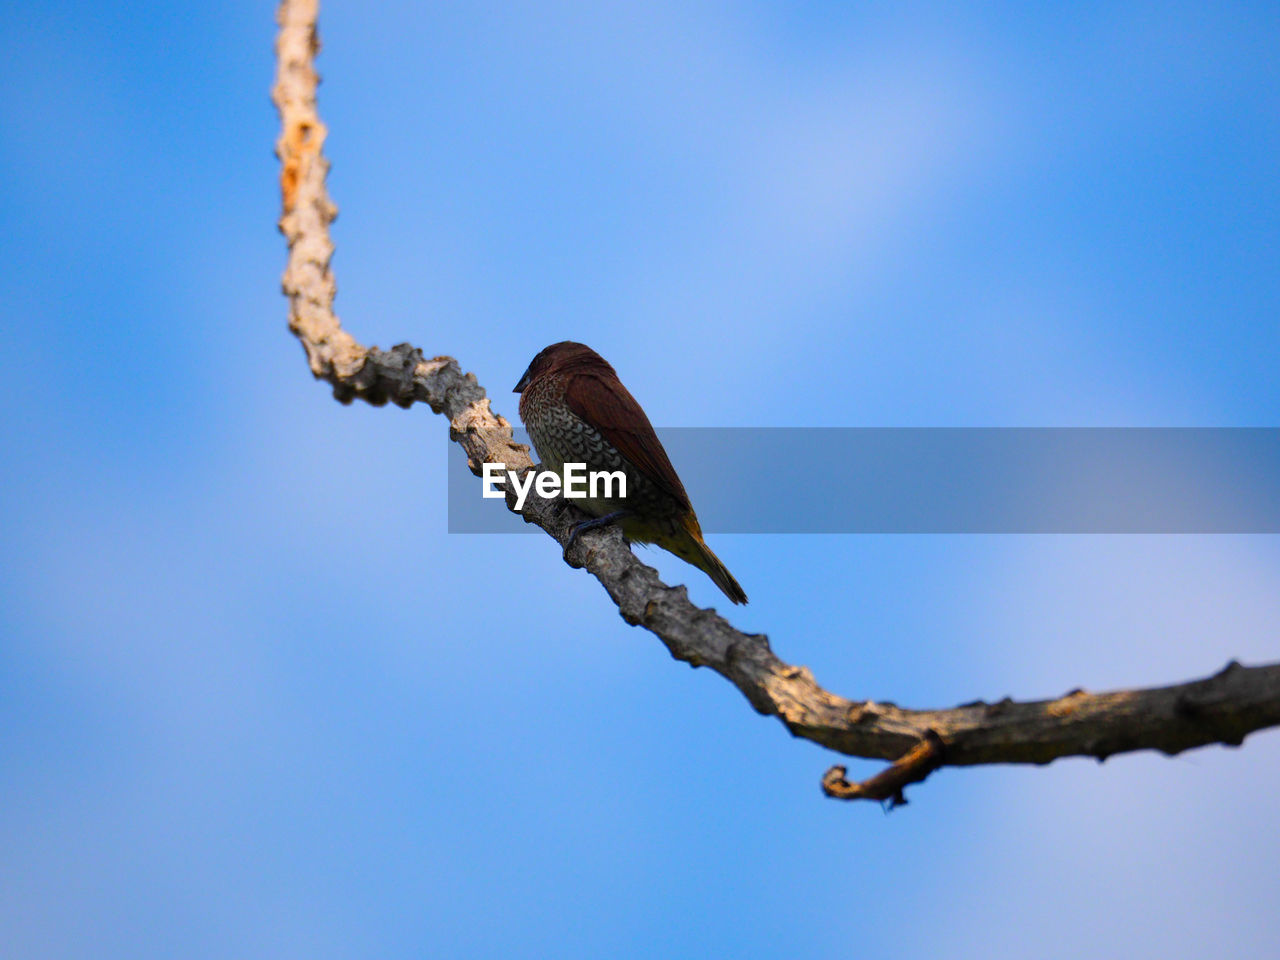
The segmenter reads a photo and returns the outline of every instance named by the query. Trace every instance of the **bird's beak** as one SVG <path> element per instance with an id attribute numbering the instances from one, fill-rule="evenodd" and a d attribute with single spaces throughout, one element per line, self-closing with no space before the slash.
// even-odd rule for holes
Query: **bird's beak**
<path id="1" fill-rule="evenodd" d="M 528 386 L 529 378 L 530 380 L 529 370 L 527 369 L 513 389 L 513 393 L 520 393 Z"/>

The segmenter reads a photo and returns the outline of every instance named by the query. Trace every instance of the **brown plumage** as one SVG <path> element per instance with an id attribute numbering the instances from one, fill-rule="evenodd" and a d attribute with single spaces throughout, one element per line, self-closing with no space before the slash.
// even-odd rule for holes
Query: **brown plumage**
<path id="1" fill-rule="evenodd" d="M 586 463 L 588 471 L 624 471 L 627 479 L 627 498 L 574 499 L 570 501 L 597 519 L 578 526 L 574 533 L 602 523 L 620 521 L 624 535 L 634 542 L 654 543 L 706 572 L 733 603 L 747 603 L 746 593 L 703 540 L 698 520 L 685 490 L 645 413 L 605 360 L 584 344 L 567 341 L 547 346 L 534 359 L 514 389 L 521 394 L 519 412 L 545 468 L 563 474 L 564 463 Z"/>

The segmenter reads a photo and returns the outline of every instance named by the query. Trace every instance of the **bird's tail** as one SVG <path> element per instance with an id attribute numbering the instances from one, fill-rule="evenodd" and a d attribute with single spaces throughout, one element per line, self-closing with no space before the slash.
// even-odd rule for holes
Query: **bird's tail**
<path id="1" fill-rule="evenodd" d="M 695 515 L 691 512 L 684 517 L 680 528 L 673 538 L 673 543 L 667 547 L 673 553 L 705 572 L 723 593 L 735 604 L 745 604 L 749 601 L 743 589 L 725 566 L 704 541 Z"/>

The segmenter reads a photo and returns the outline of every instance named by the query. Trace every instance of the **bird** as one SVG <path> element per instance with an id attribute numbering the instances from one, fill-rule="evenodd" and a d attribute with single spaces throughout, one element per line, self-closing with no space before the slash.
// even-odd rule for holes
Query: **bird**
<path id="1" fill-rule="evenodd" d="M 705 541 L 690 499 L 644 411 L 619 378 L 613 367 L 590 347 L 570 340 L 548 345 L 534 357 L 512 392 L 520 394 L 519 413 L 545 469 L 563 475 L 564 463 L 585 463 L 588 471 L 624 471 L 627 497 L 574 498 L 574 502 L 593 518 L 575 525 L 566 546 L 566 552 L 582 531 L 618 522 L 628 541 L 656 544 L 703 571 L 734 604 L 747 604 L 747 594 Z"/>

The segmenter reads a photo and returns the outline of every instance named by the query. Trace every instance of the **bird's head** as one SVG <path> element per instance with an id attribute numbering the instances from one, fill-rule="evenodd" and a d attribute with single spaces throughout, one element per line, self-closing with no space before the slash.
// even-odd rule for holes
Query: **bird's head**
<path id="1" fill-rule="evenodd" d="M 583 344 L 571 341 L 562 341 L 545 348 L 535 356 L 513 390 L 516 393 L 521 393 L 533 382 L 542 377 L 558 373 L 596 371 L 617 377 L 613 368 L 591 348 Z"/>

